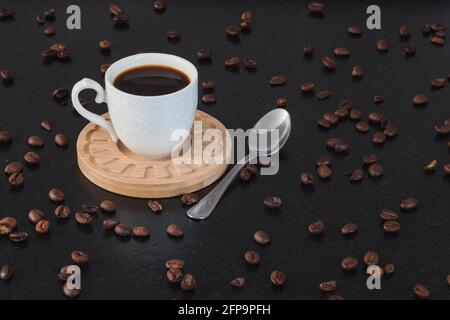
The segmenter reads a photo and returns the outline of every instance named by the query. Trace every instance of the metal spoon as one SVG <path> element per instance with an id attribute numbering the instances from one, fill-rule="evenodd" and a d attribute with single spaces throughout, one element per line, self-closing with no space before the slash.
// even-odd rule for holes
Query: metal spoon
<path id="1" fill-rule="evenodd" d="M 249 140 L 249 147 L 251 151 L 256 151 L 245 156 L 245 158 L 238 162 L 220 182 L 216 186 L 213 190 L 194 206 L 187 211 L 188 217 L 199 220 L 205 219 L 210 216 L 226 190 L 235 177 L 248 162 L 257 158 L 258 152 L 262 152 L 269 156 L 277 153 L 286 142 L 289 136 L 291 128 L 291 122 L 289 113 L 284 109 L 274 109 L 263 116 L 255 125 L 253 129 L 259 134 L 265 129 L 268 134 L 275 129 L 279 129 L 279 142 L 273 145 L 268 140 L 267 145 L 263 146 L 258 145 L 259 139 L 254 139 L 258 141 Z"/>

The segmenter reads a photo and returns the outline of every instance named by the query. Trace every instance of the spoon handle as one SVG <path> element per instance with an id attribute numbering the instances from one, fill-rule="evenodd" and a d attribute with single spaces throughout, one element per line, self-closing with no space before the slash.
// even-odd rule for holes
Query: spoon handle
<path id="1" fill-rule="evenodd" d="M 247 156 L 237 163 L 219 183 L 202 199 L 195 205 L 187 211 L 187 216 L 193 219 L 201 220 L 205 219 L 210 216 L 226 190 L 235 177 L 246 164 L 251 160 L 248 154 Z"/>

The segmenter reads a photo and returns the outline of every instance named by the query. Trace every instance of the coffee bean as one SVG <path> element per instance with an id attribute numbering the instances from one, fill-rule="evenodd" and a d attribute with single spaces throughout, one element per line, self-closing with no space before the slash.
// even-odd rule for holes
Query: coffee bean
<path id="1" fill-rule="evenodd" d="M 14 17 L 14 11 L 5 7 L 0 7 L 0 20 L 5 20 L 10 19 Z"/>
<path id="2" fill-rule="evenodd" d="M 98 44 L 101 50 L 110 50 L 111 46 L 111 42 L 108 40 L 105 39 L 100 41 L 99 42 Z"/>
<path id="3" fill-rule="evenodd" d="M 331 166 L 332 162 L 332 159 L 330 157 L 324 156 L 323 157 L 319 157 L 316 161 L 316 166 Z"/>
<path id="4" fill-rule="evenodd" d="M 243 277 L 239 277 L 235 278 L 230 281 L 230 285 L 237 288 L 241 288 L 245 286 L 246 282 L 245 278 Z"/>
<path id="5" fill-rule="evenodd" d="M 420 299 L 427 299 L 429 298 L 431 294 L 429 290 L 422 284 L 418 283 L 413 287 L 413 291 L 416 297 Z"/>
<path id="6" fill-rule="evenodd" d="M 52 8 L 50 9 L 49 9 L 43 12 L 44 17 L 48 20 L 52 20 L 56 18 L 56 9 Z"/>
<path id="7" fill-rule="evenodd" d="M 42 57 L 47 60 L 47 59 L 54 58 L 57 56 L 57 52 L 53 50 L 50 49 L 46 49 L 42 51 L 41 54 Z"/>
<path id="8" fill-rule="evenodd" d="M 280 271 L 276 270 L 273 270 L 270 275 L 270 279 L 273 285 L 277 286 L 281 286 L 285 283 L 286 277 L 284 273 Z"/>
<path id="9" fill-rule="evenodd" d="M 360 65 L 355 65 L 354 67 L 353 65 L 352 72 L 352 77 L 355 78 L 359 78 L 363 77 L 363 67 Z"/>
<path id="10" fill-rule="evenodd" d="M 246 21 L 251 22 L 253 17 L 253 16 L 252 12 L 248 11 L 244 11 L 243 13 L 242 11 L 240 18 L 242 21 Z"/>
<path id="11" fill-rule="evenodd" d="M 70 95 L 69 90 L 68 90 L 64 88 L 57 88 L 57 89 L 53 91 L 53 97 L 54 101 L 62 105 L 66 105 L 68 102 L 69 97 Z M 61 51 L 63 50 L 59 51 L 57 52 L 63 52 Z"/>
<path id="12" fill-rule="evenodd" d="M 152 212 L 157 213 L 161 212 L 163 207 L 162 206 L 158 201 L 154 200 L 149 200 L 148 202 L 148 206 Z"/>
<path id="13" fill-rule="evenodd" d="M 276 99 L 276 106 L 279 107 L 285 107 L 287 104 L 287 99 L 283 97 L 280 97 Z"/>
<path id="14" fill-rule="evenodd" d="M 37 223 L 44 218 L 44 214 L 41 210 L 37 209 L 31 209 L 28 213 L 28 218 L 31 222 L 35 224 Z"/>
<path id="15" fill-rule="evenodd" d="M 183 229 L 178 225 L 176 224 L 171 224 L 167 227 L 166 231 L 169 236 L 176 237 L 178 238 L 183 237 L 184 233 Z"/>
<path id="16" fill-rule="evenodd" d="M 436 31 L 434 34 L 434 36 L 441 37 L 439 38 L 444 38 L 444 40 L 446 36 L 446 32 L 444 31 Z"/>
<path id="17" fill-rule="evenodd" d="M 116 211 L 116 205 L 113 201 L 109 200 L 104 200 L 100 203 L 100 207 L 104 212 L 111 213 L 112 213 Z"/>
<path id="18" fill-rule="evenodd" d="M 318 100 L 323 100 L 329 97 L 330 97 L 330 91 L 326 90 L 322 90 L 318 92 L 316 96 L 317 96 Z"/>
<path id="19" fill-rule="evenodd" d="M 235 37 L 238 36 L 240 31 L 239 27 L 237 27 L 233 25 L 228 25 L 225 30 L 227 34 L 227 36 L 231 37 Z"/>
<path id="20" fill-rule="evenodd" d="M 339 120 L 339 118 L 336 114 L 332 112 L 327 112 L 329 113 L 326 113 L 322 116 L 323 118 L 324 119 L 332 124 L 336 124 Z"/>
<path id="21" fill-rule="evenodd" d="M 363 170 L 359 169 L 355 169 L 351 174 L 350 179 L 351 182 L 356 182 L 361 181 L 364 175 L 364 174 Z"/>
<path id="22" fill-rule="evenodd" d="M 445 174 L 448 175 L 450 174 L 450 163 L 446 163 L 445 165 L 444 163 L 443 169 Z"/>
<path id="23" fill-rule="evenodd" d="M 150 235 L 150 231 L 147 227 L 141 226 L 136 226 L 132 228 L 132 232 L 133 236 L 142 238 L 151 236 Z"/>
<path id="24" fill-rule="evenodd" d="M 54 202 L 60 202 L 64 201 L 64 197 L 65 197 L 64 193 L 60 190 L 56 188 L 54 188 L 50 190 L 48 194 L 49 199 Z"/>
<path id="25" fill-rule="evenodd" d="M 434 22 L 436 23 L 432 23 L 431 22 L 430 27 L 433 32 L 441 31 L 444 31 L 446 28 L 447 27 L 443 24 L 439 22 Z"/>
<path id="26" fill-rule="evenodd" d="M 167 6 L 166 3 L 166 1 L 162 0 L 156 0 L 155 2 L 154 0 L 153 7 L 155 11 L 159 11 L 160 12 L 165 10 Z"/>
<path id="27" fill-rule="evenodd" d="M 64 283 L 63 287 L 63 291 L 65 295 L 69 298 L 75 298 L 81 293 L 81 289 L 78 289 L 74 287 L 69 288 L 68 284 L 66 283 Z"/>
<path id="28" fill-rule="evenodd" d="M 425 94 L 418 94 L 413 97 L 413 104 L 418 105 L 424 105 L 428 103 L 428 96 Z"/>
<path id="29" fill-rule="evenodd" d="M 400 208 L 403 210 L 411 210 L 417 208 L 418 204 L 418 200 L 414 198 L 407 198 L 403 200 L 402 200 L 400 204 Z"/>
<path id="30" fill-rule="evenodd" d="M 339 108 L 335 110 L 334 113 L 336 115 L 340 118 L 344 118 L 348 116 L 350 112 L 349 111 L 348 109 L 344 108 Z"/>
<path id="31" fill-rule="evenodd" d="M 65 49 L 57 52 L 57 57 L 60 59 L 69 59 L 71 56 L 71 51 L 69 49 Z M 65 103 L 60 103 L 63 104 L 67 104 Z"/>
<path id="32" fill-rule="evenodd" d="M 398 233 L 396 232 L 400 231 L 400 225 L 397 221 L 389 220 L 391 221 L 387 221 L 383 224 L 383 228 L 384 232 L 389 233 Z"/>
<path id="33" fill-rule="evenodd" d="M 411 56 L 415 55 L 416 51 L 416 45 L 413 43 L 409 44 L 409 45 L 405 47 L 404 52 L 405 56 Z"/>
<path id="34" fill-rule="evenodd" d="M 209 50 L 205 48 L 201 48 L 197 50 L 196 54 L 198 59 L 201 60 L 206 60 L 211 58 L 211 54 Z"/>
<path id="35" fill-rule="evenodd" d="M 80 224 L 81 225 L 88 225 L 92 222 L 93 218 L 91 214 L 86 213 L 82 212 L 76 212 L 75 214 L 75 218 L 76 222 Z"/>
<path id="36" fill-rule="evenodd" d="M 269 196 L 265 198 L 264 199 L 264 203 L 266 207 L 274 209 L 279 208 L 281 207 L 282 203 L 282 202 L 281 198 L 274 196 Z"/>
<path id="37" fill-rule="evenodd" d="M 390 263 L 391 264 L 387 264 L 383 267 L 384 273 L 387 276 L 391 276 L 395 271 L 395 265 Z"/>
<path id="38" fill-rule="evenodd" d="M 23 185 L 24 181 L 24 175 L 23 177 L 22 173 L 12 173 L 8 178 L 9 183 L 11 187 L 18 187 Z"/>
<path id="39" fill-rule="evenodd" d="M 318 126 L 322 128 L 327 129 L 331 128 L 332 124 L 332 123 L 327 120 L 326 120 L 322 118 L 320 119 L 319 119 L 317 123 L 318 123 Z"/>
<path id="40" fill-rule="evenodd" d="M 385 135 L 385 136 L 390 138 L 394 137 L 398 134 L 397 129 L 397 128 L 391 125 L 390 125 L 386 127 L 383 132 Z"/>
<path id="41" fill-rule="evenodd" d="M 334 70 L 336 68 L 336 64 L 335 60 L 327 56 L 323 58 L 322 57 L 322 62 L 325 68 L 332 70 Z"/>
<path id="42" fill-rule="evenodd" d="M 377 50 L 381 52 L 384 52 L 388 50 L 389 46 L 387 41 L 383 39 L 377 41 L 376 46 Z"/>
<path id="43" fill-rule="evenodd" d="M 271 240 L 270 236 L 264 231 L 260 230 L 259 230 L 254 233 L 253 238 L 258 244 L 264 245 L 268 244 Z"/>
<path id="44" fill-rule="evenodd" d="M 74 263 L 78 265 L 87 263 L 89 260 L 90 256 L 87 254 L 79 250 L 76 250 L 71 252 L 71 258 Z"/>
<path id="45" fill-rule="evenodd" d="M 407 26 L 403 25 L 402 25 L 399 30 L 400 37 L 404 38 L 408 38 L 410 35 L 410 30 Z"/>
<path id="46" fill-rule="evenodd" d="M 99 69 L 101 74 L 104 76 L 109 68 L 110 66 L 110 64 L 101 64 L 100 69 Z"/>
<path id="47" fill-rule="evenodd" d="M 373 102 L 377 104 L 382 103 L 384 100 L 384 96 L 376 95 L 373 98 Z"/>
<path id="48" fill-rule="evenodd" d="M 246 30 L 251 29 L 252 27 L 252 23 L 249 21 L 241 21 L 240 24 L 241 29 Z"/>
<path id="49" fill-rule="evenodd" d="M 51 131 L 52 127 L 50 121 L 48 120 L 44 120 L 41 122 L 41 126 L 44 130 L 48 131 Z"/>
<path id="50" fill-rule="evenodd" d="M 320 290 L 324 292 L 331 292 L 335 290 L 337 286 L 337 282 L 335 280 L 331 280 L 329 281 L 321 282 L 319 285 Z"/>
<path id="51" fill-rule="evenodd" d="M 240 62 L 240 58 L 235 56 L 229 58 L 224 61 L 225 66 L 228 67 L 233 68 L 238 66 Z"/>
<path id="52" fill-rule="evenodd" d="M 386 135 L 381 131 L 377 132 L 375 132 L 372 138 L 372 142 L 375 144 L 379 145 L 384 143 L 386 139 Z"/>
<path id="53" fill-rule="evenodd" d="M 335 143 L 333 148 L 336 153 L 340 153 L 347 152 L 349 150 L 350 146 L 347 142 L 337 139 L 339 140 Z"/>
<path id="54" fill-rule="evenodd" d="M 114 227 L 121 223 L 120 222 L 120 221 L 112 219 L 107 219 L 103 221 L 103 228 L 106 230 L 110 230 L 114 229 Z"/>
<path id="55" fill-rule="evenodd" d="M 362 158 L 363 163 L 366 165 L 372 164 L 376 162 L 378 162 L 378 157 L 374 154 L 370 154 L 368 155 L 364 155 Z"/>
<path id="56" fill-rule="evenodd" d="M 185 205 L 190 206 L 197 203 L 198 202 L 198 198 L 197 194 L 193 193 L 187 193 L 189 194 L 184 194 L 181 198 L 181 200 L 184 206 Z"/>
<path id="57" fill-rule="evenodd" d="M 44 34 L 47 36 L 53 36 L 55 33 L 55 29 L 51 26 L 49 26 L 44 29 Z"/>
<path id="58" fill-rule="evenodd" d="M 346 271 L 351 271 L 355 270 L 358 265 L 358 259 L 357 259 L 353 257 L 345 257 L 341 262 L 341 268 Z"/>
<path id="59" fill-rule="evenodd" d="M 323 13 L 324 7 L 325 6 L 321 3 L 317 2 L 310 2 L 308 5 L 308 9 L 309 9 L 311 13 L 315 13 L 316 14 L 321 13 L 319 14 Z"/>
<path id="60" fill-rule="evenodd" d="M 98 209 L 99 208 L 95 205 L 89 204 L 82 204 L 82 208 L 85 213 L 93 214 L 97 213 Z"/>
<path id="61" fill-rule="evenodd" d="M 9 82 L 13 80 L 13 76 L 11 70 L 7 69 L 0 69 L 0 78 L 5 82 Z"/>
<path id="62" fill-rule="evenodd" d="M 368 251 L 364 254 L 363 259 L 364 263 L 369 266 L 372 265 L 378 265 L 379 261 L 379 256 L 377 252 L 373 251 Z"/>
<path id="63" fill-rule="evenodd" d="M 369 121 L 376 123 L 379 123 L 384 117 L 383 115 L 377 112 L 372 112 L 370 113 L 369 113 L 368 117 Z"/>
<path id="64" fill-rule="evenodd" d="M 346 48 L 335 48 L 334 51 L 334 53 L 336 56 L 347 57 L 350 55 L 350 49 Z"/>
<path id="65" fill-rule="evenodd" d="M 185 264 L 184 260 L 178 259 L 169 259 L 171 260 L 167 260 L 165 264 L 166 268 L 181 269 L 183 268 Z"/>
<path id="66" fill-rule="evenodd" d="M 9 143 L 12 141 L 12 134 L 8 131 L 0 131 L 0 144 L 4 144 Z"/>
<path id="67" fill-rule="evenodd" d="M 44 234 L 48 233 L 50 226 L 50 222 L 47 220 L 42 219 L 36 223 L 35 227 L 35 231 L 39 234 Z"/>
<path id="68" fill-rule="evenodd" d="M 109 10 L 112 16 L 113 15 L 117 15 L 123 13 L 123 9 L 119 6 L 115 4 L 109 6 Z"/>
<path id="69" fill-rule="evenodd" d="M 0 224 L 4 226 L 6 226 L 12 230 L 16 228 L 18 223 L 16 218 L 12 217 L 2 217 L 4 218 L 0 219 Z"/>
<path id="70" fill-rule="evenodd" d="M 170 283 L 179 283 L 182 281 L 183 277 L 183 271 L 178 268 L 170 268 L 166 271 L 166 275 L 167 279 Z"/>
<path id="71" fill-rule="evenodd" d="M 399 216 L 400 215 L 396 212 L 392 210 L 384 209 L 382 209 L 379 216 L 382 221 L 386 221 L 397 220 Z"/>
<path id="72" fill-rule="evenodd" d="M 10 234 L 13 230 L 11 227 L 5 224 L 1 224 L 0 222 L 0 235 L 6 235 Z"/>
<path id="73" fill-rule="evenodd" d="M 115 24 L 120 25 L 126 25 L 128 23 L 129 19 L 128 15 L 122 13 L 120 14 L 114 15 L 112 18 Z M 168 37 L 171 38 L 171 37 L 168 32 Z M 176 37 L 175 34 L 174 37 Z"/>
<path id="74" fill-rule="evenodd" d="M 440 46 L 444 45 L 445 41 L 445 39 L 437 36 L 432 36 L 430 42 L 435 45 Z"/>
<path id="75" fill-rule="evenodd" d="M 70 213 L 71 212 L 69 207 L 64 205 L 60 205 L 55 209 L 54 213 L 56 217 L 56 219 L 65 219 L 69 217 Z"/>
<path id="76" fill-rule="evenodd" d="M 301 184 L 306 185 L 304 186 L 309 186 L 313 185 L 314 182 L 314 178 L 312 174 L 308 172 L 304 172 L 300 174 L 300 180 Z"/>
<path id="77" fill-rule="evenodd" d="M 446 80 L 445 78 L 436 78 L 431 80 L 431 84 L 433 88 L 440 88 L 444 87 Z"/>
<path id="78" fill-rule="evenodd" d="M 117 236 L 122 237 L 127 237 L 131 235 L 131 231 L 129 227 L 124 224 L 120 223 L 114 226 L 114 231 Z"/>
<path id="79" fill-rule="evenodd" d="M 334 138 L 331 138 L 327 139 L 326 144 L 327 148 L 334 148 L 334 146 L 341 140 L 337 138 L 332 137 Z"/>
<path id="80" fill-rule="evenodd" d="M 325 229 L 325 221 L 321 219 L 321 220 L 316 221 L 308 225 L 308 232 L 312 235 L 319 235 L 324 233 Z"/>
<path id="81" fill-rule="evenodd" d="M 424 168 L 425 171 L 430 172 L 434 171 L 436 168 L 438 163 L 437 160 L 430 160 L 432 161 L 428 162 Z"/>
<path id="82" fill-rule="evenodd" d="M 305 44 L 303 47 L 304 55 L 312 55 L 313 51 L 314 51 L 314 47 L 310 44 Z"/>
<path id="83" fill-rule="evenodd" d="M 446 135 L 450 133 L 450 124 L 442 124 L 438 123 L 434 128 L 435 132 L 439 135 Z"/>
<path id="84" fill-rule="evenodd" d="M 422 30 L 422 32 L 425 34 L 423 35 L 427 35 L 431 32 L 431 28 L 429 24 L 425 24 Z"/>
<path id="85" fill-rule="evenodd" d="M 341 234 L 344 235 L 351 235 L 357 232 L 358 230 L 358 225 L 354 223 L 348 223 L 341 227 Z"/>
<path id="86" fill-rule="evenodd" d="M 14 173 L 18 173 L 22 171 L 23 170 L 23 166 L 20 162 L 14 161 L 16 162 L 12 162 L 7 165 L 6 165 L 4 170 L 5 174 L 10 175 Z"/>
<path id="87" fill-rule="evenodd" d="M 378 163 L 372 163 L 368 168 L 368 172 L 370 176 L 370 177 L 375 178 L 381 177 L 383 175 L 384 171 L 383 167 Z"/>
<path id="88" fill-rule="evenodd" d="M 206 104 L 211 104 L 216 103 L 217 100 L 215 95 L 213 94 L 203 94 L 201 98 L 202 102 Z"/>
<path id="89" fill-rule="evenodd" d="M 206 91 L 207 90 L 213 90 L 215 85 L 216 84 L 212 81 L 204 81 L 202 82 L 201 83 L 202 89 Z"/>
<path id="90" fill-rule="evenodd" d="M 243 181 L 248 181 L 250 180 L 252 175 L 250 171 L 246 168 L 245 167 L 241 169 L 239 175 L 240 175 L 240 179 Z"/>
<path id="91" fill-rule="evenodd" d="M 321 165 L 323 166 L 319 166 L 316 171 L 319 178 L 323 179 L 327 179 L 331 177 L 332 173 L 331 169 L 327 166 Z"/>
<path id="92" fill-rule="evenodd" d="M 63 266 L 60 270 L 58 274 L 57 275 L 60 280 L 65 281 L 74 273 L 74 271 L 70 272 L 68 270 L 69 266 Z"/>
<path id="93" fill-rule="evenodd" d="M 30 136 L 27 141 L 28 145 L 34 147 L 41 147 L 45 144 L 44 143 L 43 139 L 39 136 Z"/>
<path id="94" fill-rule="evenodd" d="M 196 287 L 197 281 L 193 274 L 189 273 L 187 273 L 183 278 L 181 281 L 180 286 L 181 289 L 185 291 L 193 290 Z"/>
<path id="95" fill-rule="evenodd" d="M 272 86 L 277 86 L 284 85 L 286 82 L 286 78 L 284 76 L 280 75 L 276 75 L 269 79 L 269 84 Z"/>
<path id="96" fill-rule="evenodd" d="M 59 52 L 64 50 L 67 49 L 66 45 L 62 43 L 55 43 L 51 45 L 49 49 L 56 52 Z M 67 89 L 63 89 L 61 90 L 65 90 Z"/>
<path id="97" fill-rule="evenodd" d="M 309 93 L 313 91 L 315 87 L 315 84 L 310 82 L 306 83 L 305 83 L 300 86 L 300 89 L 302 93 Z"/>
<path id="98" fill-rule="evenodd" d="M 9 233 L 9 239 L 14 242 L 21 242 L 26 240 L 28 236 L 28 233 L 24 232 L 11 232 L 13 233 Z"/>
<path id="99" fill-rule="evenodd" d="M 12 277 L 13 273 L 13 269 L 8 265 L 2 265 L 0 269 L 0 280 L 8 280 Z"/>
<path id="100" fill-rule="evenodd" d="M 244 258 L 247 263 L 250 264 L 254 265 L 259 264 L 260 260 L 261 260 L 260 255 L 256 252 L 252 250 L 249 250 L 244 253 Z"/>
<path id="101" fill-rule="evenodd" d="M 24 159 L 27 163 L 31 164 L 35 164 L 39 163 L 40 159 L 40 157 L 38 153 L 34 152 L 28 152 L 24 155 Z"/>
<path id="102" fill-rule="evenodd" d="M 356 26 L 349 26 L 347 30 L 347 31 L 350 35 L 354 35 L 358 36 L 362 34 L 362 31 L 360 27 Z"/>

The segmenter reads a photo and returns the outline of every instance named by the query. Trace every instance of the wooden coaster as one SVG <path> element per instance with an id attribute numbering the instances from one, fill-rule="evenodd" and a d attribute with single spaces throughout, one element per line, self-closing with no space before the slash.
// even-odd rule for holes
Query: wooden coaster
<path id="1" fill-rule="evenodd" d="M 121 143 L 113 143 L 107 131 L 96 125 L 89 123 L 80 133 L 77 142 L 77 152 L 78 164 L 81 171 L 91 182 L 104 189 L 122 195 L 141 198 L 163 198 L 172 197 L 199 190 L 211 184 L 223 175 L 227 168 L 229 162 L 224 160 L 222 164 L 176 164 L 170 159 L 154 159 L 132 153 Z M 202 120 L 202 131 L 212 128 L 219 129 L 223 137 L 230 137 L 223 124 L 215 118 L 205 112 L 197 111 L 196 120 Z M 230 153 L 225 151 L 223 156 L 229 159 Z M 216 142 L 203 142 L 203 147 Z M 224 145 L 228 140 L 223 138 Z M 108 118 L 108 114 L 104 114 L 104 118 Z M 223 150 L 227 150 L 222 144 Z"/>

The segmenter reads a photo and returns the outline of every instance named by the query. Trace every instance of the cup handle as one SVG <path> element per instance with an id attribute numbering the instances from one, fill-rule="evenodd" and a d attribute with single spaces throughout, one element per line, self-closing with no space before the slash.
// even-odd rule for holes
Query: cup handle
<path id="1" fill-rule="evenodd" d="M 114 143 L 115 143 L 119 140 L 117 134 L 114 129 L 111 122 L 105 119 L 101 116 L 89 111 L 80 104 L 79 98 L 79 94 L 82 90 L 89 89 L 94 89 L 97 93 L 95 100 L 95 102 L 99 104 L 105 102 L 106 98 L 105 90 L 103 88 L 99 83 L 93 80 L 88 78 L 84 78 L 75 84 L 72 90 L 71 97 L 73 105 L 78 112 L 78 113 L 91 122 L 107 130 L 110 134 Z"/>

